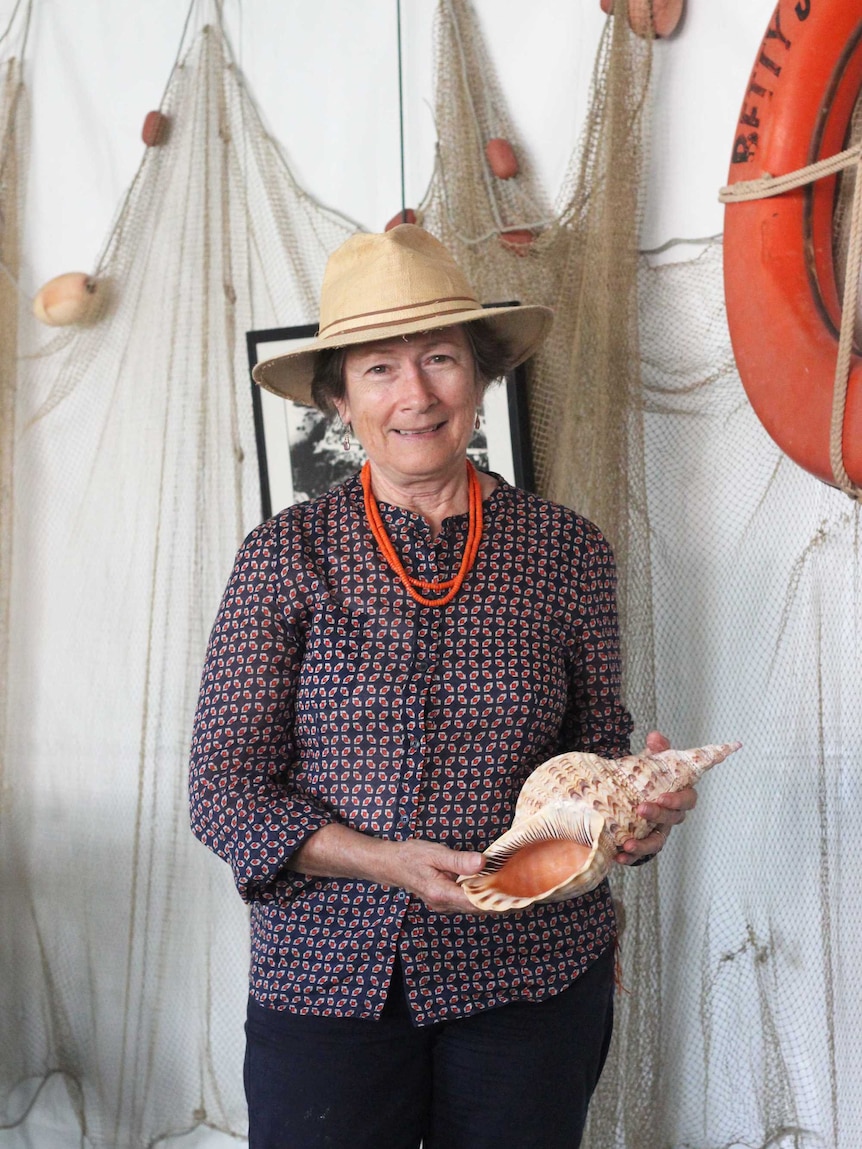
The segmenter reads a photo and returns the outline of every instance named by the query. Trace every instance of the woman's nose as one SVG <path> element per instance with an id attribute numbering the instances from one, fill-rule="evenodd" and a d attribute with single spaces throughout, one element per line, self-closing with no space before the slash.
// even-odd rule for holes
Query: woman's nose
<path id="1" fill-rule="evenodd" d="M 413 408 L 426 409 L 434 404 L 437 400 L 430 382 L 419 364 L 409 363 L 402 370 L 400 398 L 404 405 Z"/>

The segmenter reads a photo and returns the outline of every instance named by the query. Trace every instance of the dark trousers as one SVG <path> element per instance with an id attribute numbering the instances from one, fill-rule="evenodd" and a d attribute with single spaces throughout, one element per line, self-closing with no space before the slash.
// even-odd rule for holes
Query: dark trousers
<path id="1" fill-rule="evenodd" d="M 249 1149 L 419 1149 L 502 1149 L 578 1149 L 590 1098 L 598 1080 L 610 1043 L 613 1009 L 613 954 L 609 950 L 567 990 L 540 1003 L 512 1003 L 465 1018 L 418 1028 L 411 1026 L 398 967 L 382 1016 L 376 1020 L 320 1018 L 265 1009 L 252 1000 L 248 1007 L 245 1085 L 249 1108 Z"/>

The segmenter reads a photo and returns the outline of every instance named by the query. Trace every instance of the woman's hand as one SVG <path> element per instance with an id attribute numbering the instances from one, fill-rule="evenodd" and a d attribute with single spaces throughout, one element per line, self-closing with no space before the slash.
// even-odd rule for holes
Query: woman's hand
<path id="1" fill-rule="evenodd" d="M 698 795 L 692 786 L 679 791 L 663 794 L 648 802 L 641 803 L 636 810 L 637 815 L 650 823 L 657 825 L 644 839 L 628 838 L 614 860 L 625 865 L 630 865 L 643 858 L 657 854 L 662 850 L 673 826 L 684 821 L 687 813 L 695 807 Z M 658 731 L 647 734 L 646 747 L 650 753 L 659 753 L 670 748 L 670 741 Z"/>
<path id="2" fill-rule="evenodd" d="M 394 845 L 397 850 L 395 880 L 390 883 L 407 890 L 422 900 L 430 910 L 441 913 L 482 913 L 470 901 L 456 880 L 459 875 L 471 875 L 480 871 L 485 863 L 481 853 L 452 850 L 439 843 L 420 839 L 411 839 Z"/>
<path id="3" fill-rule="evenodd" d="M 410 839 L 399 842 L 372 837 L 340 824 L 332 823 L 314 832 L 288 860 L 288 868 L 311 876 L 357 878 L 404 889 L 416 896 L 435 912 L 480 914 L 456 882 L 457 876 L 474 874 L 482 869 L 485 858 L 478 852 L 453 850 L 440 843 L 421 839 Z"/>

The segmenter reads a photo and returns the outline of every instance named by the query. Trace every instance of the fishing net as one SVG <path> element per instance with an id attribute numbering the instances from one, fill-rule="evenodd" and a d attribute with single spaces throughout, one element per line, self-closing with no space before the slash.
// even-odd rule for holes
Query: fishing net
<path id="1" fill-rule="evenodd" d="M 859 507 L 793 465 L 772 443 L 750 409 L 735 369 L 724 314 L 720 244 L 692 262 L 641 269 L 646 465 L 652 545 L 657 713 L 681 744 L 728 733 L 743 740 L 744 752 L 704 780 L 695 819 L 673 838 L 658 867 L 661 923 L 661 1012 L 654 1020 L 659 1042 L 660 1096 L 637 1143 L 719 1149 L 740 1146 L 854 1146 L 862 1124 L 858 1084 L 860 993 L 851 961 L 859 939 L 859 866 L 849 842 L 857 795 L 861 731 Z"/>
<path id="2" fill-rule="evenodd" d="M 558 309 L 553 338 L 534 363 L 530 378 L 530 417 L 538 490 L 588 514 L 605 528 L 618 554 L 627 697 L 641 733 L 655 722 L 682 746 L 737 737 L 745 743 L 742 755 L 703 780 L 698 811 L 653 866 L 618 875 L 614 884 L 626 916 L 615 1042 L 591 1112 L 585 1144 L 595 1149 L 751 1149 L 855 1146 L 862 1123 L 857 1078 L 860 995 L 849 962 L 859 935 L 858 879 L 847 824 L 858 804 L 860 658 L 859 508 L 790 463 L 768 438 L 750 408 L 736 373 L 725 320 L 720 243 L 690 261 L 654 266 L 636 255 L 651 66 L 650 44 L 633 40 L 622 17 L 609 21 L 597 58 L 586 130 L 550 220 L 526 162 L 520 191 L 489 176 L 482 158 L 485 140 L 512 132 L 466 4 L 443 0 L 438 20 L 438 163 L 425 221 L 454 248 L 485 296 L 550 303 Z M 499 243 L 504 229 L 531 229 L 536 236 L 519 257 Z M 841 198 L 836 215 L 837 245 L 846 229 Z"/>
<path id="3" fill-rule="evenodd" d="M 4 884 L 5 954 L 16 976 L 3 979 L 4 1010 L 19 1035 L 4 1063 L 4 1123 L 15 1127 L 46 1088 L 61 1081 L 70 1118 L 94 1145 L 139 1145 L 196 1125 L 242 1130 L 240 1022 L 246 967 L 245 916 L 223 868 L 192 841 L 186 827 L 184 779 L 189 726 L 205 638 L 238 540 L 260 514 L 251 412 L 246 391 L 244 331 L 303 321 L 314 313 L 325 257 L 351 229 L 302 195 L 262 128 L 217 23 L 201 31 L 175 69 L 160 107 L 171 125 L 166 145 L 148 150 L 94 274 L 98 287 L 94 324 L 32 350 L 18 420 L 22 429 L 16 473 L 15 565 L 12 575 L 14 674 L 10 690 L 12 796 L 2 814 L 13 879 Z M 635 282 L 614 272 L 614 250 L 631 251 L 636 233 L 650 45 L 633 39 L 624 20 L 610 21 L 599 54 L 583 163 L 572 168 L 558 209 L 547 207 L 521 148 L 522 172 L 514 182 L 489 177 L 483 148 L 488 137 L 514 138 L 468 5 L 441 3 L 438 36 L 438 168 L 425 208 L 427 225 L 452 247 L 486 298 L 542 301 L 557 306 L 559 321 L 533 375 L 529 400 L 539 489 L 602 522 L 621 560 L 623 622 L 633 651 L 640 651 L 652 629 L 636 616 L 625 588 L 633 532 L 627 507 L 644 507 L 637 403 Z M 619 1025 L 651 1055 L 655 1029 L 637 1020 L 655 1009 L 656 967 L 643 962 L 630 976 L 638 991 Z M 626 894 L 630 937 L 651 941 L 656 931 L 653 873 Z M 558 432 L 575 400 L 589 428 L 590 455 L 568 450 L 561 466 Z M 654 1091 L 656 1058 L 639 1055 L 630 1119 L 637 1122 Z M 649 697 L 652 681 L 630 674 L 629 697 Z M 533 235 L 527 247 L 500 242 L 506 231 Z M 610 164 L 615 163 L 624 194 L 611 195 Z M 617 323 L 609 327 L 601 301 L 615 300 Z M 621 467 L 621 489 L 597 480 Z M 632 705 L 646 729 L 652 705 Z M 587 301 L 598 281 L 599 304 Z"/>
<path id="4" fill-rule="evenodd" d="M 20 304 L 18 288 L 23 177 L 27 147 L 27 98 L 22 78 L 21 55 L 26 41 L 27 19 L 23 31 L 19 31 L 14 12 L 13 17 L 0 42 L 12 52 L 0 58 L 0 802 L 3 787 L 9 627 L 9 597 L 12 537 L 12 500 L 14 473 L 14 426 L 17 379 L 18 331 Z"/>
<path id="5" fill-rule="evenodd" d="M 26 1135 L 46 1094 L 87 1145 L 109 1149 L 144 1146 L 201 1124 L 238 1133 L 245 1127 L 241 1044 L 248 966 L 247 917 L 225 866 L 193 839 L 188 827 L 186 784 L 189 739 L 205 642 L 238 545 L 261 513 L 245 332 L 314 316 L 326 258 L 355 228 L 303 194 L 264 128 L 225 39 L 216 6 L 193 6 L 181 50 L 160 106 L 170 128 L 165 144 L 147 149 L 93 275 L 98 285 L 91 325 L 66 329 L 40 346 L 35 323 L 29 320 L 17 414 L 14 539 L 11 590 L 8 750 L 0 832 L 3 850 L 0 915 L 0 1139 Z M 3 393 L 13 378 L 14 346 L 2 341 Z M 4 244 L 14 245 L 14 211 L 4 216 Z M 14 306 L 0 279 L 3 323 Z"/>
<path id="6" fill-rule="evenodd" d="M 857 950 L 860 884 L 848 821 L 859 804 L 860 666 L 859 508 L 783 459 L 752 414 L 735 371 L 724 315 L 720 244 L 691 261 L 654 266 L 636 257 L 653 47 L 630 34 L 621 1 L 599 44 L 585 133 L 554 205 L 548 205 L 513 128 L 466 0 L 440 0 L 437 30 L 437 167 L 424 205 L 426 225 L 452 247 L 485 299 L 551 303 L 558 312 L 553 334 L 528 379 L 536 488 L 596 519 L 614 544 L 619 564 L 627 698 L 642 734 L 656 724 L 682 746 L 739 737 L 745 750 L 703 779 L 698 810 L 653 865 L 617 875 L 614 891 L 626 911 L 616 1039 L 592 1110 L 586 1142 L 593 1149 L 855 1148 L 862 1119 L 857 1069 L 862 991 L 848 959 Z M 326 257 L 354 228 L 304 195 L 262 125 L 216 18 L 195 6 L 161 106 L 171 125 L 166 144 L 148 149 L 93 273 L 99 285 L 94 323 L 40 343 L 32 320 L 18 330 L 16 221 L 23 115 L 17 64 L 8 66 L 3 94 L 0 309 L 0 481 L 0 604 L 8 599 L 9 657 L 6 762 L 0 813 L 0 1145 L 137 1149 L 207 1126 L 220 1144 L 245 1129 L 241 1066 L 248 924 L 226 868 L 189 835 L 184 784 L 189 733 L 204 644 L 239 539 L 261 514 L 244 333 L 313 318 Z M 523 166 L 516 180 L 494 178 L 483 155 L 487 138 L 512 140 Z M 33 1123 L 49 1096 L 59 1132 L 54 1141 Z M 518 247 L 500 242 L 505 231 L 532 235 Z"/>
<path id="7" fill-rule="evenodd" d="M 631 34 L 624 4 L 606 26 L 596 55 L 586 127 L 552 211 L 537 190 L 526 149 L 516 147 L 523 169 L 514 180 L 494 177 L 484 147 L 494 137 L 516 142 L 471 10 L 465 0 L 443 0 L 438 9 L 435 119 L 439 138 L 437 167 L 424 207 L 426 224 L 454 250 L 484 298 L 544 303 L 555 307 L 556 317 L 549 340 L 529 366 L 529 417 L 537 490 L 598 522 L 614 547 L 620 574 L 619 598 L 626 670 L 626 697 L 642 738 L 655 723 L 649 530 L 647 522 L 638 326 L 637 244 L 641 217 L 640 191 L 647 143 L 652 44 Z M 618 1010 L 617 1039 L 589 1128 L 621 1131 L 632 1145 L 657 1101 L 660 945 L 655 871 L 640 871 L 634 879 L 622 874 L 615 885 L 627 919 L 625 953 L 639 954 L 637 962 L 625 962 L 628 994 Z M 533 238 L 515 245 L 505 237 L 527 232 Z"/>
<path id="8" fill-rule="evenodd" d="M 621 571 L 621 605 L 626 624 L 632 696 L 641 722 L 649 723 L 653 707 L 651 699 L 650 597 L 642 575 L 630 586 L 627 572 L 634 561 L 642 571 L 649 560 L 645 511 L 637 313 L 637 238 L 641 213 L 640 189 L 648 126 L 645 111 L 650 79 L 651 44 L 632 35 L 626 19 L 609 19 L 598 50 L 587 125 L 555 207 L 549 210 L 537 188 L 525 148 L 516 148 L 523 168 L 515 179 L 495 178 L 484 154 L 488 139 L 515 138 L 469 5 L 463 0 L 443 0 L 438 9 L 435 119 L 439 136 L 437 166 L 423 209 L 425 225 L 451 247 L 484 298 L 547 303 L 556 309 L 556 318 L 549 340 L 530 364 L 529 393 L 530 434 L 537 489 L 598 521 L 614 545 Z M 507 235 L 531 233 L 529 242 L 507 243 Z"/>

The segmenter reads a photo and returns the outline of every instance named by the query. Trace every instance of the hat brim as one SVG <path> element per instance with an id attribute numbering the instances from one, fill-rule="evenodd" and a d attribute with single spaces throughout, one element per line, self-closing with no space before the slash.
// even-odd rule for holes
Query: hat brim
<path id="1" fill-rule="evenodd" d="M 252 378 L 263 388 L 277 395 L 305 405 L 314 406 L 311 389 L 316 354 L 324 350 L 349 347 L 424 331 L 443 329 L 481 319 L 487 321 L 492 328 L 508 345 L 512 354 L 510 369 L 524 362 L 540 347 L 547 335 L 553 319 L 553 310 L 541 305 L 512 305 L 503 307 L 480 308 L 447 315 L 442 323 L 440 316 L 420 318 L 399 323 L 396 331 L 389 327 L 377 327 L 327 338 L 318 338 L 294 350 L 256 364 L 252 371 Z"/>

